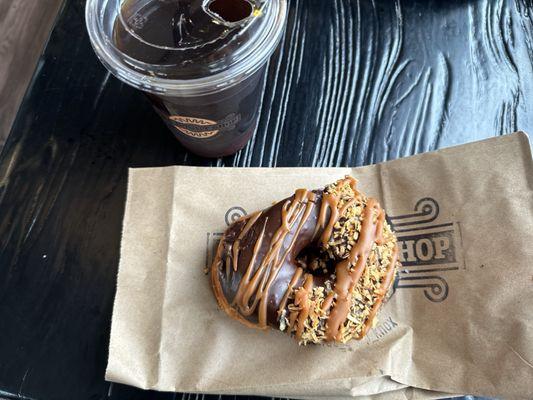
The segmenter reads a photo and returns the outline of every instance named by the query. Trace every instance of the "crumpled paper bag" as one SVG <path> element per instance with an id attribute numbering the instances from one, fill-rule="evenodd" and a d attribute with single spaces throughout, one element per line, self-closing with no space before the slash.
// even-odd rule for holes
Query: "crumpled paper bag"
<path id="1" fill-rule="evenodd" d="M 528 398 L 533 392 L 533 166 L 528 137 L 523 132 L 361 168 L 205 168 L 177 167 L 130 169 L 116 297 L 114 307 L 106 379 L 143 388 L 167 391 L 263 395 L 312 399 L 317 398 L 420 399 L 444 397 L 448 393 L 463 393 L 510 398 Z M 297 187 L 319 188 L 348 174 L 358 178 L 361 191 L 380 199 L 400 240 L 402 266 L 397 290 L 379 314 L 379 322 L 362 341 L 353 341 L 346 345 L 298 346 L 295 340 L 276 330 L 262 332 L 243 326 L 220 312 L 203 269 L 211 262 L 215 246 L 228 225 L 237 218 L 291 195 Z"/>

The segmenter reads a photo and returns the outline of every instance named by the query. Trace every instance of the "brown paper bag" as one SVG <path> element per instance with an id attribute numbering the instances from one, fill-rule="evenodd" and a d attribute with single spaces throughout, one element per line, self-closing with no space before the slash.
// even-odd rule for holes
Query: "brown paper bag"
<path id="1" fill-rule="evenodd" d="M 448 393 L 463 393 L 510 398 L 529 398 L 533 391 L 533 165 L 527 135 L 519 133 L 366 167 L 314 169 L 308 168 L 262 169 L 168 167 L 130 170 L 119 271 L 106 379 L 140 387 L 165 391 L 247 394 L 305 398 L 329 398 L 416 399 L 441 397 Z M 214 246 L 229 223 L 245 213 L 268 207 L 272 202 L 291 195 L 298 187 L 319 188 L 349 173 L 357 178 L 362 191 L 381 200 L 400 239 L 403 265 L 397 291 L 379 314 L 379 323 L 364 339 L 341 346 L 299 346 L 287 335 L 272 329 L 265 333 L 242 326 L 219 310 L 203 268 L 210 263 Z"/>

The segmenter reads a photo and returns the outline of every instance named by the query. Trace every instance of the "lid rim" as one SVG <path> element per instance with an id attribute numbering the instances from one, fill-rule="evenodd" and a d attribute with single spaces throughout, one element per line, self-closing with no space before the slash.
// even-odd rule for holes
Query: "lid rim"
<path id="1" fill-rule="evenodd" d="M 211 94 L 233 86 L 254 73 L 264 65 L 276 49 L 283 35 L 287 16 L 287 0 L 270 1 L 278 6 L 272 13 L 272 20 L 271 27 L 267 29 L 257 44 L 244 53 L 243 57 L 228 67 L 209 76 L 190 79 L 169 79 L 156 76 L 149 76 L 136 70 L 120 57 L 129 57 L 114 46 L 104 32 L 95 9 L 98 4 L 98 0 L 88 0 L 85 9 L 86 24 L 92 46 L 101 63 L 115 76 L 126 83 L 141 90 L 160 95 L 177 95 L 185 97 Z M 263 46 L 259 54 L 253 51 L 261 48 Z M 251 62 L 252 57 L 256 58 L 255 62 Z M 137 59 L 131 59 L 140 63 Z"/>

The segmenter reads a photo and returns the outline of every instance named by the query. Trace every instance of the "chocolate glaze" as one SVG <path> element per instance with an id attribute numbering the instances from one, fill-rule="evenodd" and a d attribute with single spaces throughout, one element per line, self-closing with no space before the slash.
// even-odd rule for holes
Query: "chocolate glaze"
<path id="1" fill-rule="evenodd" d="M 262 213 L 260 217 L 253 225 L 240 241 L 237 273 L 231 273 L 227 279 L 225 266 L 222 270 L 217 269 L 218 278 L 222 283 L 223 294 L 226 299 L 235 299 L 239 286 L 247 268 L 254 254 L 254 248 L 258 241 L 264 228 L 264 234 L 255 258 L 255 264 L 251 271 L 252 277 L 260 267 L 258 260 L 263 260 L 268 253 L 273 236 L 281 226 L 282 214 L 282 209 L 288 200 L 293 201 L 295 196 L 291 197 L 277 203 Z M 280 248 L 279 253 L 281 257 L 287 252 L 286 258 L 281 267 L 268 292 L 267 307 L 267 324 L 276 326 L 278 318 L 277 311 L 282 299 L 287 291 L 287 287 L 298 267 L 294 260 L 301 250 L 311 244 L 318 216 L 321 192 L 314 191 L 316 198 L 311 213 L 303 225 L 298 238 L 289 252 L 287 251 L 294 236 L 296 228 L 302 219 L 302 212 L 296 219 L 292 229 L 288 232 Z M 225 261 L 227 255 L 232 253 L 236 242 L 247 222 L 254 218 L 255 213 L 237 221 L 228 228 L 221 242 L 223 252 L 221 256 Z M 250 322 L 259 323 L 257 313 L 246 317 Z M 293 286 L 298 287 L 303 284 L 303 275 Z M 265 324 L 259 327 L 264 328 Z M 314 280 L 317 285 L 318 280 Z"/>

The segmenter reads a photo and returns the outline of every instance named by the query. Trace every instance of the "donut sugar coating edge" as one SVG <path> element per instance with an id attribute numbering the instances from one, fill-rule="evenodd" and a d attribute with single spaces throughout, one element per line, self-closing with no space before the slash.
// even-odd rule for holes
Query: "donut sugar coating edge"
<path id="1" fill-rule="evenodd" d="M 300 344 L 334 342 L 345 343 L 353 339 L 362 339 L 375 322 L 377 313 L 394 280 L 399 267 L 397 238 L 387 222 L 385 212 L 376 200 L 366 196 L 357 190 L 357 182 L 353 177 L 347 176 L 320 190 L 297 189 L 294 195 L 275 204 L 269 208 L 240 218 L 227 229 L 220 241 L 211 268 L 212 287 L 219 306 L 231 317 L 252 328 L 265 329 L 270 326 L 293 335 Z"/>

